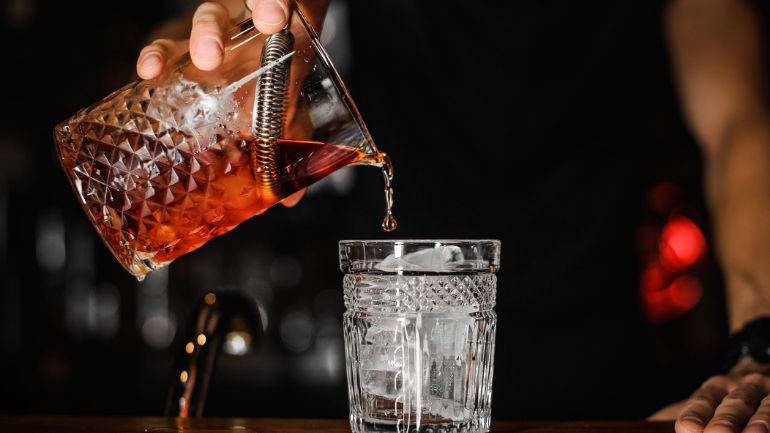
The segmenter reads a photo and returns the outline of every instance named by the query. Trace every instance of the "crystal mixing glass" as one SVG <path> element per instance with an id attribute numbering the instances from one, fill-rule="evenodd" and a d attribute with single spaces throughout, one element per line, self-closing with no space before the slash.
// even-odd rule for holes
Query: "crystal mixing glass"
<path id="1" fill-rule="evenodd" d="M 365 241 L 340 241 L 340 265 L 344 274 L 344 300 L 346 308 L 344 327 L 351 427 L 354 433 L 395 432 L 449 433 L 454 432 L 486 432 L 490 429 L 494 349 L 497 318 L 493 309 L 496 297 L 496 273 L 500 264 L 500 242 L 493 240 L 433 240 Z"/>
<path id="2" fill-rule="evenodd" d="M 91 222 L 120 263 L 138 278 L 201 246 L 210 239 L 234 229 L 237 225 L 340 168 L 357 164 L 382 166 L 388 209 L 383 226 L 387 231 L 396 227 L 389 210 L 392 203 L 392 167 L 386 155 L 378 151 L 345 87 L 298 5 L 294 5 L 289 27 L 269 37 L 259 33 L 248 19 L 231 30 L 226 38 L 224 63 L 214 71 L 201 71 L 192 64 L 188 55 L 167 66 L 159 78 L 131 83 L 56 126 L 54 133 L 58 154 L 66 174 Z"/>

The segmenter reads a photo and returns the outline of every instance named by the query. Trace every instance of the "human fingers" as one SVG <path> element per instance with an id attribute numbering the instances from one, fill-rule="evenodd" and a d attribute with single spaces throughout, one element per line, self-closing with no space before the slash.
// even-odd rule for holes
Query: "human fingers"
<path id="1" fill-rule="evenodd" d="M 675 421 L 675 429 L 677 433 L 702 433 L 707 423 L 713 416 L 716 409 L 722 401 L 725 396 L 735 387 L 735 382 L 731 379 L 722 375 L 709 378 L 687 401 Z"/>
<path id="2" fill-rule="evenodd" d="M 761 401 L 759 406 L 747 424 L 743 432 L 746 433 L 767 433 L 770 429 L 770 395 Z"/>
<path id="3" fill-rule="evenodd" d="M 744 377 L 738 385 L 727 394 L 717 408 L 712 419 L 707 423 L 704 433 L 737 433 L 742 431 L 743 427 L 747 425 L 748 420 L 754 415 L 760 403 L 768 394 L 770 380 L 766 377 L 758 373 L 754 373 Z"/>
<path id="4" fill-rule="evenodd" d="M 289 10 L 288 0 L 247 0 L 247 6 L 252 12 L 252 19 L 258 31 L 267 34 L 272 34 L 277 32 L 284 28 L 288 22 Z"/>
<path id="5" fill-rule="evenodd" d="M 190 54 L 193 64 L 201 70 L 209 71 L 218 67 L 222 62 L 224 54 L 224 36 L 229 20 L 229 13 L 223 5 L 213 2 L 207 2 L 200 5 L 196 10 L 193 16 L 190 37 Z"/>
<path id="6" fill-rule="evenodd" d="M 169 39 L 158 39 L 143 48 L 138 57 L 136 66 L 137 74 L 143 79 L 151 79 L 156 77 L 162 72 L 163 68 L 168 60 L 173 58 L 185 51 L 188 41 L 176 41 Z"/>
<path id="7" fill-rule="evenodd" d="M 286 207 L 290 208 L 294 206 L 301 200 L 303 196 L 307 189 L 303 189 L 294 193 L 283 199 L 281 203 Z"/>

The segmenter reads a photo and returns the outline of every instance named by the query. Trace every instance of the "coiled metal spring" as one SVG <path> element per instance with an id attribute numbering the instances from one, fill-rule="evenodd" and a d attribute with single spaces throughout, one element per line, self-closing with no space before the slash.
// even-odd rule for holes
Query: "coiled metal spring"
<path id="1" fill-rule="evenodd" d="M 256 90 L 254 132 L 256 139 L 252 148 L 255 176 L 266 186 L 272 187 L 277 184 L 279 172 L 278 140 L 282 137 L 287 108 L 289 71 L 291 63 L 290 59 L 278 60 L 291 52 L 294 44 L 293 35 L 285 29 L 268 37 L 264 45 L 261 60 L 262 67 L 274 62 L 273 66 L 268 68 L 259 78 Z"/>

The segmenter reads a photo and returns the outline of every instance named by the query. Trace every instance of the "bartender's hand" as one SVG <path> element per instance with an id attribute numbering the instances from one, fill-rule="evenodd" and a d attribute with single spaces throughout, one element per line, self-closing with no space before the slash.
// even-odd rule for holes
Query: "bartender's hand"
<path id="1" fill-rule="evenodd" d="M 150 79 L 160 74 L 167 60 L 175 57 L 189 48 L 192 61 L 197 68 L 208 71 L 215 69 L 223 62 L 224 33 L 232 20 L 243 19 L 247 11 L 243 0 L 220 0 L 205 2 L 198 7 L 193 15 L 189 29 L 189 40 L 174 40 L 178 38 L 183 38 L 187 35 L 170 35 L 171 39 L 162 38 L 156 40 L 142 50 L 137 61 L 137 73 L 141 78 Z M 263 33 L 272 34 L 282 29 L 288 22 L 289 0 L 247 0 L 256 29 Z M 319 30 L 330 0 L 310 0 L 302 3 L 303 11 L 307 13 L 312 24 Z M 189 19 L 184 20 L 189 23 Z"/>
<path id="2" fill-rule="evenodd" d="M 224 42 L 223 37 L 232 19 L 245 18 L 245 3 L 241 0 L 226 0 L 217 2 L 211 1 L 201 4 L 194 12 L 189 29 L 189 40 L 158 39 L 142 49 L 137 62 L 137 74 L 144 79 L 150 79 L 159 75 L 168 59 L 174 58 L 189 48 L 191 58 L 196 67 L 206 71 L 215 69 L 222 63 Z M 288 18 L 288 0 L 249 0 L 253 21 L 260 32 L 270 34 L 277 32 L 285 26 Z M 181 35 L 171 35 L 172 38 L 176 36 L 185 37 Z M 189 23 L 190 18 L 184 18 Z"/>
<path id="3" fill-rule="evenodd" d="M 158 76 L 170 59 L 174 59 L 189 49 L 192 62 L 199 70 L 214 70 L 222 64 L 224 52 L 224 35 L 232 20 L 244 19 L 247 12 L 244 0 L 220 0 L 206 2 L 200 5 L 193 14 L 192 19 L 185 18 L 167 23 L 160 32 L 161 38 L 155 40 L 141 50 L 137 62 L 137 74 L 144 79 L 151 79 Z M 271 34 L 281 30 L 288 22 L 289 0 L 247 0 L 256 29 L 263 33 Z M 303 10 L 308 13 L 315 26 L 319 28 L 328 6 L 329 0 L 316 0 L 307 2 Z M 284 206 L 291 207 L 299 202 L 306 190 L 303 189 L 281 201 Z M 189 39 L 183 39 L 189 34 Z"/>
<path id="4" fill-rule="evenodd" d="M 680 433 L 768 433 L 770 429 L 770 367 L 761 365 L 748 357 L 743 357 L 728 375 L 719 375 L 709 378 L 688 400 L 669 406 L 652 416 L 650 420 L 668 420 L 675 419 L 675 432 Z"/>

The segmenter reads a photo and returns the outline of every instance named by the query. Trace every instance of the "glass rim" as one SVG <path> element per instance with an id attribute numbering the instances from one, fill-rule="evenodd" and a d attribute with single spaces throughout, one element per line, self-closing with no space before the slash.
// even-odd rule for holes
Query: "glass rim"
<path id="1" fill-rule="evenodd" d="M 346 245 L 369 245 L 369 244 L 382 246 L 389 245 L 424 244 L 453 246 L 451 245 L 485 245 L 501 247 L 501 240 L 490 238 L 470 239 L 466 238 L 450 239 L 444 239 L 345 239 L 338 242 L 340 246 Z"/>
<path id="2" fill-rule="evenodd" d="M 346 273 L 396 273 L 401 274 L 405 272 L 433 274 L 438 273 L 497 272 L 500 266 L 501 241 L 496 239 L 371 239 L 367 240 L 341 240 L 338 244 L 340 269 Z M 435 250 L 438 255 L 423 255 L 428 250 Z"/>

